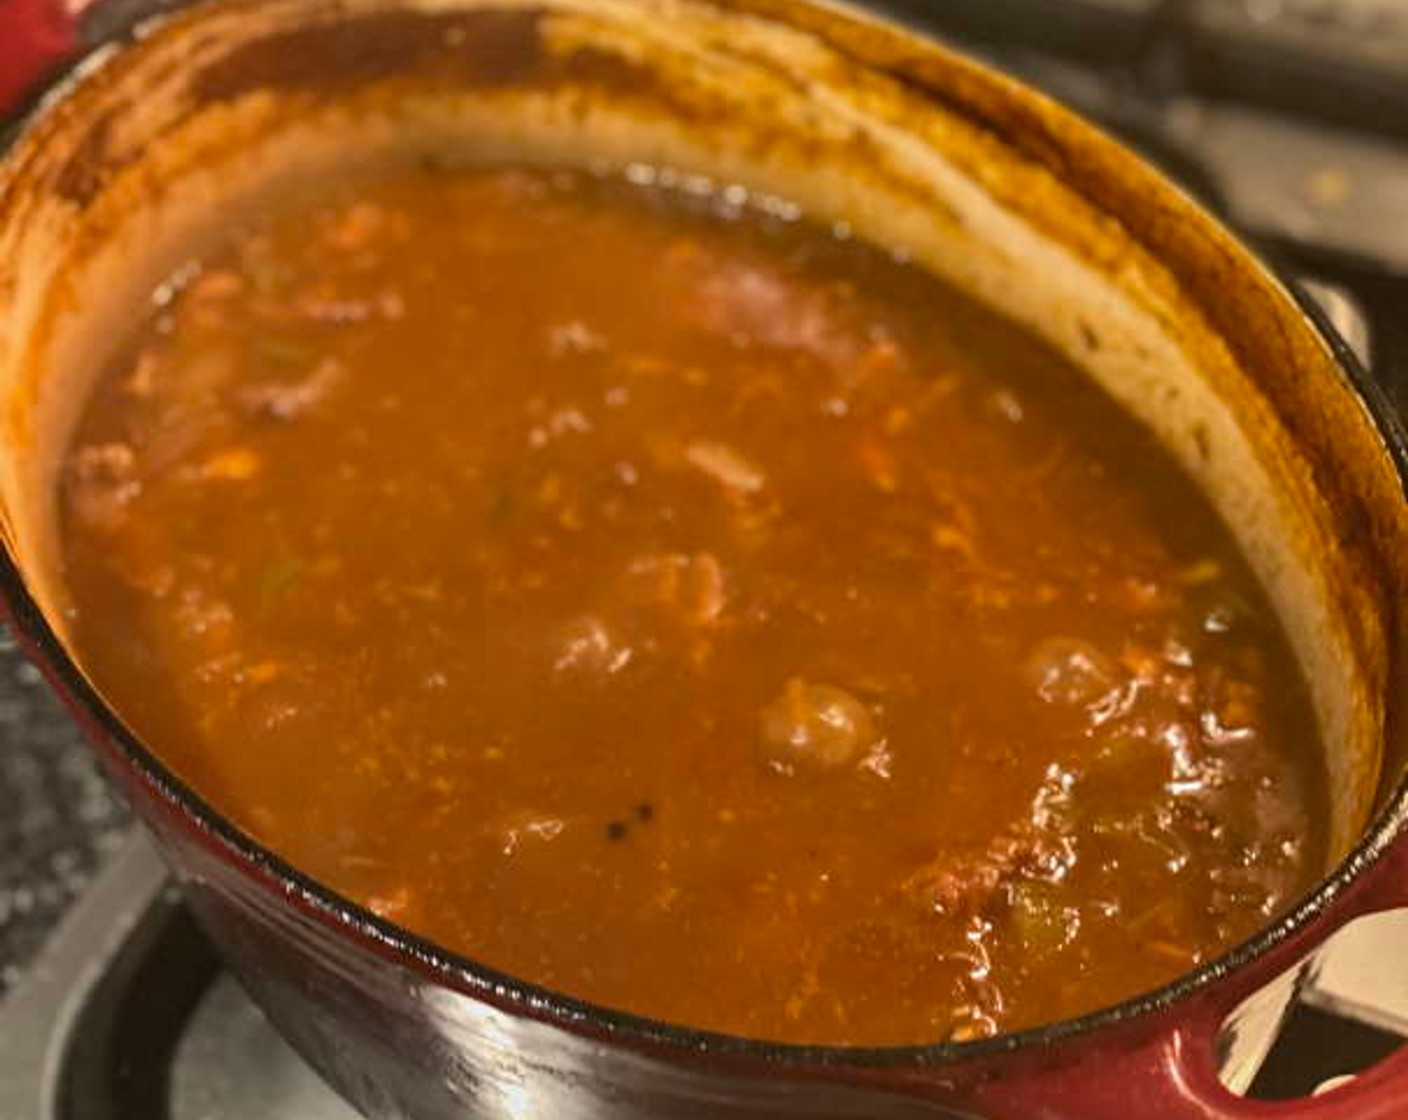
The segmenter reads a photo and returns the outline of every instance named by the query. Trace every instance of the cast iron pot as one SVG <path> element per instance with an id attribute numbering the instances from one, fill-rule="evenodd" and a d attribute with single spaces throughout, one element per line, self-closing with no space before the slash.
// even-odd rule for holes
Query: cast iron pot
<path id="1" fill-rule="evenodd" d="M 1136 157 L 1029 89 L 913 35 L 846 9 L 792 0 L 216 0 L 178 8 L 91 54 L 33 108 L 0 165 L 0 582 L 15 630 L 86 727 L 102 759 L 158 840 L 206 931 L 271 1019 L 316 1069 L 370 1117 L 505 1120 L 984 1117 L 993 1120 L 1233 1120 L 1241 1116 L 1381 1120 L 1408 1115 L 1408 1053 L 1313 1101 L 1268 1106 L 1236 1096 L 1320 943 L 1353 917 L 1408 903 L 1405 645 L 1408 533 L 1403 432 L 1353 360 L 1230 235 Z M 134 737 L 68 648 L 54 535 L 55 466 L 92 379 L 155 284 L 227 222 L 293 182 L 385 160 L 430 155 L 487 160 L 663 164 L 793 199 L 819 220 L 844 221 L 875 243 L 904 246 L 917 261 L 1045 336 L 1156 432 L 1228 520 L 1277 606 L 1312 688 L 1331 781 L 1333 869 L 1309 896 L 1251 940 L 1167 987 L 1080 1019 L 982 1041 L 881 1049 L 794 1046 L 709 1034 L 578 1002 L 430 945 L 308 879 L 229 823 Z M 0 87 L 15 94 L 37 68 L 74 48 L 65 10 L 44 0 L 14 0 L 0 15 Z"/>

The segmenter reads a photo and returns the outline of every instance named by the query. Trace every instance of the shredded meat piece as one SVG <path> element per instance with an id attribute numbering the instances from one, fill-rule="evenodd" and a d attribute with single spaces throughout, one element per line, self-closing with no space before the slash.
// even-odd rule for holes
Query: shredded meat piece
<path id="1" fill-rule="evenodd" d="M 124 519 L 126 507 L 140 491 L 140 483 L 135 477 L 136 455 L 127 443 L 113 442 L 86 446 L 74 453 L 70 459 L 68 475 L 68 497 L 74 511 L 86 522 L 100 528 L 115 529 Z"/>
<path id="2" fill-rule="evenodd" d="M 1063 857 L 1064 851 L 1058 839 L 1029 821 L 1023 821 L 998 834 L 981 852 L 959 857 L 941 857 L 910 876 L 902 886 L 903 893 L 926 908 L 946 915 L 969 916 L 983 912 L 1008 885 L 1028 876 L 1038 875 L 1048 870 Z"/>
<path id="3" fill-rule="evenodd" d="M 387 230 L 391 216 L 385 208 L 369 201 L 360 201 L 344 209 L 326 226 L 323 235 L 329 247 L 340 252 L 351 252 L 366 248 Z"/>
<path id="4" fill-rule="evenodd" d="M 570 320 L 550 327 L 548 334 L 548 351 L 555 359 L 569 355 L 597 352 L 607 348 L 607 344 L 602 335 L 580 320 Z"/>
<path id="5" fill-rule="evenodd" d="M 799 678 L 789 680 L 782 694 L 760 712 L 760 727 L 764 760 L 770 769 L 783 774 L 792 774 L 799 765 L 814 768 L 834 768 L 853 761 L 864 752 L 867 757 L 878 748 L 883 752 L 884 744 L 870 710 L 850 692 L 832 685 L 811 683 Z"/>
<path id="6" fill-rule="evenodd" d="M 681 292 L 673 307 L 675 314 L 697 328 L 741 342 L 805 353 L 836 369 L 859 375 L 891 369 L 902 363 L 903 355 L 889 338 L 861 323 L 848 293 L 788 275 L 784 270 L 717 254 L 690 239 L 677 244 L 670 257 L 670 277 Z"/>
<path id="7" fill-rule="evenodd" d="M 245 282 L 237 273 L 224 270 L 219 270 L 196 275 L 182 294 L 181 319 L 186 326 L 204 332 L 216 332 L 224 329 L 230 320 L 235 308 L 234 298 L 243 290 Z"/>
<path id="8" fill-rule="evenodd" d="M 885 494 L 893 494 L 899 489 L 899 478 L 895 455 L 885 443 L 877 439 L 867 439 L 860 444 L 857 453 L 863 475 L 874 488 Z"/>
<path id="9" fill-rule="evenodd" d="M 215 270 L 201 273 L 189 286 L 186 293 L 187 300 L 214 300 L 225 299 L 239 294 L 245 289 L 245 280 L 237 273 L 227 270 Z"/>
<path id="10" fill-rule="evenodd" d="M 699 553 L 693 559 L 690 566 L 690 582 L 684 603 L 689 620 L 698 623 L 709 623 L 718 619 L 726 604 L 723 570 L 718 561 L 711 553 Z"/>
<path id="11" fill-rule="evenodd" d="M 1065 636 L 1045 639 L 1031 652 L 1024 665 L 1024 673 L 1043 701 L 1056 705 L 1078 707 L 1096 704 L 1121 683 L 1118 668 L 1100 649 L 1087 641 Z"/>
<path id="12" fill-rule="evenodd" d="M 732 448 L 726 445 L 710 441 L 695 441 L 687 446 L 684 455 L 686 461 L 712 478 L 725 488 L 731 495 L 743 497 L 758 493 L 765 486 L 766 478 L 763 472 Z"/>
<path id="13" fill-rule="evenodd" d="M 634 655 L 632 648 L 622 642 L 602 620 L 593 616 L 585 616 L 571 621 L 563 629 L 553 667 L 557 673 L 615 674 L 629 664 Z"/>
<path id="14" fill-rule="evenodd" d="M 398 319 L 404 316 L 404 303 L 399 295 L 391 291 L 368 299 L 342 298 L 317 291 L 311 291 L 300 295 L 292 301 L 290 308 L 296 318 L 335 325 L 361 323 L 375 318 Z"/>
<path id="15" fill-rule="evenodd" d="M 214 454 L 201 463 L 194 473 L 196 477 L 207 480 L 246 481 L 258 475 L 262 469 L 262 459 L 257 453 L 246 447 L 235 446 L 225 449 Z"/>
<path id="16" fill-rule="evenodd" d="M 405 885 L 399 885 L 391 889 L 375 893 L 368 896 L 366 903 L 368 909 L 382 919 L 395 922 L 403 922 L 409 920 L 414 912 L 416 899 L 413 891 Z"/>
<path id="17" fill-rule="evenodd" d="M 136 458 L 132 448 L 126 443 L 113 442 L 86 446 L 76 451 L 70 458 L 71 477 L 81 481 L 120 482 L 130 477 L 135 466 Z"/>
<path id="18" fill-rule="evenodd" d="M 123 391 L 136 398 L 143 399 L 150 398 L 155 389 L 157 370 L 160 363 L 155 353 L 150 348 L 141 352 L 134 363 L 131 373 L 122 384 Z"/>
<path id="19" fill-rule="evenodd" d="M 677 553 L 641 556 L 631 563 L 627 573 L 634 597 L 646 603 L 665 607 L 677 613 L 686 624 L 703 626 L 717 621 L 727 604 L 723 569 L 712 553 L 701 553 L 691 556 Z"/>
<path id="20" fill-rule="evenodd" d="M 335 358 L 326 358 L 319 362 L 307 376 L 298 380 L 263 382 L 245 387 L 239 393 L 240 403 L 255 416 L 281 421 L 292 421 L 300 418 L 327 397 L 346 377 L 346 368 Z"/>
<path id="21" fill-rule="evenodd" d="M 535 843 L 548 843 L 558 838 L 566 828 L 566 822 L 560 818 L 524 810 L 511 812 L 491 827 L 502 855 L 511 856 L 526 844 Z"/>

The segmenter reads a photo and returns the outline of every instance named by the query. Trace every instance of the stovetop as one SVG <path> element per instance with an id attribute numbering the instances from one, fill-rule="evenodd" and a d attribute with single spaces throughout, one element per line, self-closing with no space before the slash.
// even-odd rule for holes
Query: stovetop
<path id="1" fill-rule="evenodd" d="M 874 5 L 943 36 L 1064 99 L 1149 155 L 1253 242 L 1283 273 L 1310 290 L 1401 407 L 1408 407 L 1408 5 L 1398 0 L 874 0 Z M 0 996 L 0 1098 L 0 1120 L 347 1120 L 353 1115 L 283 1044 L 220 966 L 170 887 L 160 862 L 101 778 L 73 723 L 0 631 Z M 1327 1077 L 1363 1069 L 1408 1037 L 1408 962 L 1401 977 L 1386 976 L 1385 947 L 1408 945 L 1408 916 L 1389 916 L 1351 933 L 1324 958 L 1252 1088 L 1253 1096 L 1302 1096 Z M 185 0 L 98 0 L 87 5 L 82 31 L 90 44 L 106 39 L 140 14 Z"/>
<path id="2" fill-rule="evenodd" d="M 184 907 L 150 841 L 135 833 L 58 929 L 0 1015 L 0 1120 L 353 1120 L 356 1114 L 298 1059 L 226 973 Z"/>

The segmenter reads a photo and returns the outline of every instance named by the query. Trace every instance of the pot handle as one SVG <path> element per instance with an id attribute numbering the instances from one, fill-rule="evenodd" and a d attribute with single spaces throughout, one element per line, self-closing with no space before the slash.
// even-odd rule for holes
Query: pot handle
<path id="1" fill-rule="evenodd" d="M 1408 1115 L 1408 1044 L 1355 1077 L 1313 1097 L 1283 1102 L 1246 1099 L 1227 1089 L 1218 1077 L 1217 1042 L 1224 1023 L 1240 1004 L 1274 977 L 1268 974 L 1287 967 L 1283 957 L 1277 965 L 1264 964 L 1236 982 L 1216 985 L 1209 994 L 1193 997 L 1171 1010 L 1165 1024 L 1131 1047 L 1076 1041 L 1085 1051 L 1070 1062 L 1029 1077 L 996 1077 L 974 1088 L 964 1103 L 984 1120 L 1401 1120 Z M 1315 945 L 1355 918 L 1408 906 L 1408 836 L 1406 832 L 1329 907 L 1318 930 L 1308 933 Z M 1385 962 L 1385 968 L 1408 967 L 1407 951 L 1401 960 Z"/>
<path id="2" fill-rule="evenodd" d="M 63 0 L 0 0 L 0 119 L 19 110 L 25 101 L 54 69 L 77 49 L 79 42 L 75 16 L 82 3 L 67 3 Z"/>

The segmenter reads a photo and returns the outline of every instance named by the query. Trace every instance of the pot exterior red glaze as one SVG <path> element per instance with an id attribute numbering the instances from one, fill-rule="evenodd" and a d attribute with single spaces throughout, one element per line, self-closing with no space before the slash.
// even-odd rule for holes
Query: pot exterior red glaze
<path id="1" fill-rule="evenodd" d="M 1132 1030 L 1108 1039 L 1094 1039 L 1080 1059 L 1065 1065 L 1027 1068 L 1014 1076 L 1011 1069 L 975 1088 L 970 1099 L 981 1115 L 1006 1120 L 1039 1118 L 1125 1120 L 1132 1116 L 1192 1120 L 1391 1120 L 1408 1115 L 1408 1048 L 1353 1081 L 1310 1100 L 1272 1103 L 1247 1100 L 1228 1091 L 1218 1074 L 1219 1034 L 1239 1003 L 1306 957 L 1330 933 L 1359 916 L 1408 906 L 1408 857 L 1401 843 L 1367 874 L 1355 881 L 1310 924 L 1252 963 L 1230 970 L 1222 982 L 1170 1009 L 1167 1021 L 1141 1038 Z M 1404 961 L 1384 961 L 1385 970 L 1403 967 Z"/>
<path id="2" fill-rule="evenodd" d="M 7 387 L 0 591 L 28 651 L 86 728 L 106 766 L 157 838 L 202 925 L 274 1023 L 333 1085 L 368 1116 L 484 1120 L 727 1120 L 733 1118 L 1048 1120 L 1155 1120 L 1384 1120 L 1408 1115 L 1408 1058 L 1399 1055 L 1349 1086 L 1308 1102 L 1250 1103 L 1224 1090 L 1217 1071 L 1244 1000 L 1297 969 L 1334 930 L 1361 914 L 1408 904 L 1404 724 L 1408 530 L 1404 493 L 1408 453 L 1395 417 L 1342 348 L 1332 352 L 1282 291 L 1232 239 L 1134 157 L 1052 104 L 991 72 L 892 28 L 799 0 L 703 0 L 694 27 L 724 62 L 753 67 L 769 42 L 799 45 L 816 81 L 837 81 L 842 64 L 890 134 L 956 145 L 936 177 L 962 172 L 1015 214 L 1061 233 L 1079 266 L 1119 284 L 1136 272 L 1188 348 L 1225 373 L 1211 393 L 1250 425 L 1276 429 L 1244 465 L 1284 472 L 1336 581 L 1331 610 L 1364 694 L 1343 721 L 1380 729 L 1381 766 L 1346 766 L 1344 788 L 1363 786 L 1373 820 L 1342 846 L 1350 854 L 1312 895 L 1246 945 L 1165 989 L 1078 1021 L 983 1041 L 879 1050 L 785 1046 L 701 1033 L 585 1005 L 444 952 L 309 881 L 224 820 L 133 737 L 67 652 L 15 499 L 26 447 L 39 439 L 16 409 L 44 396 L 36 383 Z M 543 4 L 463 0 L 464 14 L 384 0 L 216 0 L 183 13 L 155 37 L 190 43 L 187 53 L 142 41 L 133 52 L 168 50 L 146 75 L 116 65 L 55 94 L 19 141 L 0 193 L 0 303 L 0 363 L 24 349 L 18 306 L 35 267 L 31 229 L 83 228 L 69 251 L 79 258 L 184 167 L 177 142 L 195 112 L 250 107 L 241 142 L 254 143 L 262 105 L 272 97 L 313 118 L 360 83 L 394 86 L 402 69 L 452 98 L 468 88 L 492 111 L 474 119 L 488 132 L 519 88 L 585 90 L 577 110 L 633 108 L 688 99 L 572 22 L 594 18 L 667 24 L 692 5 L 660 0 L 543 0 Z M 83 37 L 62 9 L 43 0 L 0 1 L 0 98 L 15 102 Z M 815 171 L 817 206 L 825 202 L 824 177 L 843 163 L 884 165 L 874 149 L 836 137 L 804 144 L 778 126 L 751 137 L 759 151 L 789 152 Z M 305 1 L 322 23 L 222 56 L 217 32 Z M 124 80 L 133 120 L 177 85 L 172 110 L 143 133 L 119 111 Z M 759 109 L 797 92 L 791 71 L 776 67 L 759 80 Z M 736 127 L 737 117 L 702 98 L 680 113 L 701 126 Z M 959 232 L 982 215 L 933 207 L 932 220 Z M 720 144 L 713 157 L 726 175 L 742 145 Z M 904 196 L 901 167 L 885 165 L 883 187 Z M 365 128 L 367 143 L 389 143 L 395 129 Z"/>
<path id="3" fill-rule="evenodd" d="M 60 67 L 79 46 L 73 18 L 62 5 L 51 0 L 7 0 L 0 8 L 0 114 L 12 111 L 52 71 Z"/>

